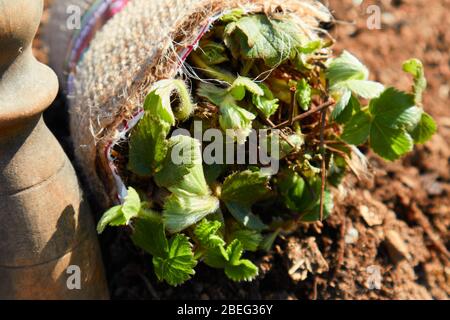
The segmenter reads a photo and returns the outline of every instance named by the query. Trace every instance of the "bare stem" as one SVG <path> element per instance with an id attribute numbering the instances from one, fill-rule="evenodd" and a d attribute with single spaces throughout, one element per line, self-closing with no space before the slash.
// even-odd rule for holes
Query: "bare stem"
<path id="1" fill-rule="evenodd" d="M 325 157 L 324 138 L 324 128 L 326 120 L 326 109 L 322 109 L 324 110 L 321 110 L 320 133 L 320 150 L 322 159 L 321 160 L 321 185 L 320 206 L 320 221 L 323 221 L 324 211 L 324 198 L 326 179 L 326 161 Z"/>
<path id="2" fill-rule="evenodd" d="M 267 125 L 273 127 L 276 125 L 259 110 L 257 108 L 257 111 L 259 115 L 265 123 Z M 281 138 L 287 142 L 293 149 L 296 149 L 296 147 L 280 129 L 279 133 Z"/>
<path id="3" fill-rule="evenodd" d="M 224 70 L 210 66 L 202 60 L 198 54 L 194 52 L 192 52 L 189 56 L 191 60 L 195 65 L 198 68 L 203 72 L 214 78 L 219 80 L 224 81 L 230 84 L 234 82 L 236 79 L 232 74 Z"/>
<path id="4" fill-rule="evenodd" d="M 296 92 L 295 88 L 292 88 L 291 86 L 290 90 L 291 96 L 291 100 L 289 114 L 289 125 L 293 125 L 295 113 L 295 103 L 296 105 L 295 92 Z"/>
<path id="5" fill-rule="evenodd" d="M 311 109 L 308 111 L 293 118 L 293 122 L 299 121 L 312 115 L 329 107 L 335 103 L 335 101 L 331 99 L 325 103 L 317 107 L 318 108 Z M 282 128 L 288 125 L 289 125 L 290 122 L 291 121 L 287 120 L 273 127 L 273 129 L 277 129 Z"/>

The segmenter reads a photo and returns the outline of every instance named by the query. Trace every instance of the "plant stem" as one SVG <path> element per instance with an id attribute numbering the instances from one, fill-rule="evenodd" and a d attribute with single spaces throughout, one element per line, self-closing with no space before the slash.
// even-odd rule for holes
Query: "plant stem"
<path id="1" fill-rule="evenodd" d="M 259 115 L 265 123 L 267 125 L 272 127 L 276 125 L 268 118 L 258 109 L 256 108 Z M 280 130 L 279 129 L 279 134 L 281 138 L 287 142 L 294 150 L 297 149 L 295 145 L 291 142 L 286 134 Z"/>
<path id="2" fill-rule="evenodd" d="M 324 138 L 324 129 L 326 118 L 326 109 L 321 110 L 320 132 L 320 150 L 322 159 L 321 160 L 321 185 L 320 206 L 320 221 L 323 221 L 324 209 L 324 198 L 326 179 L 326 161 L 325 157 Z"/>
<path id="3" fill-rule="evenodd" d="M 294 121 L 295 111 L 296 97 L 295 98 L 296 89 L 292 87 L 290 89 L 291 96 L 291 100 L 289 114 L 289 123 L 292 127 L 292 125 Z"/>
<path id="4" fill-rule="evenodd" d="M 206 63 L 194 52 L 192 52 L 189 57 L 196 67 L 200 69 L 203 72 L 216 79 L 227 82 L 229 84 L 233 83 L 236 79 L 237 78 L 230 73 L 224 70 L 222 70 L 218 68 L 210 66 Z"/>
<path id="5" fill-rule="evenodd" d="M 348 158 L 348 156 L 344 151 L 331 147 L 327 145 L 324 146 L 324 147 L 332 152 L 339 154 L 340 156 L 344 158 Z"/>
<path id="6" fill-rule="evenodd" d="M 267 82 L 271 90 L 276 98 L 289 105 L 291 101 L 289 92 L 290 88 L 290 87 L 285 80 L 279 79 L 273 77 L 269 77 L 266 82 Z"/>
<path id="7" fill-rule="evenodd" d="M 335 103 L 335 101 L 331 99 L 325 103 L 321 105 L 316 108 L 308 110 L 308 111 L 293 118 L 293 122 L 295 122 L 303 119 L 308 117 L 313 114 L 329 107 Z M 288 125 L 289 125 L 290 121 L 288 120 L 287 120 L 273 127 L 273 129 L 277 129 L 282 128 Z"/>
<path id="8" fill-rule="evenodd" d="M 241 71 L 241 76 L 247 77 L 246 76 L 248 75 L 254 64 L 254 60 L 245 60 L 243 67 Z"/>

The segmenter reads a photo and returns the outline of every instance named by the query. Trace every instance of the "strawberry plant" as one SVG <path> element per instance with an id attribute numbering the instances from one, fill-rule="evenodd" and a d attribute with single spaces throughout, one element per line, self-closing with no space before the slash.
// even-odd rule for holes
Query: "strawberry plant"
<path id="1" fill-rule="evenodd" d="M 99 234 L 108 226 L 126 226 L 130 229 L 132 242 L 152 256 L 154 272 L 159 279 L 176 286 L 191 278 L 198 262 L 221 270 L 233 281 L 250 281 L 258 275 L 258 267 L 246 256 L 248 251 L 269 250 L 279 234 L 290 232 L 300 225 L 326 219 L 333 211 L 332 188 L 339 186 L 345 174 L 352 171 L 358 173 L 353 161 L 364 161 L 364 154 L 356 148 L 364 145 L 386 160 L 393 161 L 410 152 L 415 144 L 427 142 L 436 130 L 436 123 L 423 109 L 422 94 L 427 86 L 421 61 L 414 59 L 404 62 L 404 71 L 412 75 L 414 83 L 412 92 L 403 92 L 369 80 L 369 71 L 355 56 L 346 51 L 334 59 L 331 55 L 332 41 L 306 33 L 295 18 L 286 15 L 281 18 L 271 18 L 263 14 L 249 14 L 236 10 L 221 18 L 201 40 L 197 49 L 191 53 L 185 64 L 185 78 L 162 80 L 153 85 L 144 104 L 144 115 L 128 135 L 126 147 L 121 144 L 116 151 L 120 175 L 128 187 L 128 193 L 123 203 L 108 210 L 97 225 Z M 221 161 L 206 161 L 204 154 L 212 149 L 222 156 Z M 225 139 L 216 139 L 211 148 L 213 134 L 207 132 L 212 129 L 223 133 Z M 230 147 L 242 150 L 240 159 L 230 153 Z M 264 130 L 265 134 L 253 139 L 253 130 Z M 265 150 L 270 161 L 263 161 L 260 150 Z M 267 168 L 271 161 L 276 161 L 278 166 Z M 268 144 L 277 148 L 268 150 Z"/>

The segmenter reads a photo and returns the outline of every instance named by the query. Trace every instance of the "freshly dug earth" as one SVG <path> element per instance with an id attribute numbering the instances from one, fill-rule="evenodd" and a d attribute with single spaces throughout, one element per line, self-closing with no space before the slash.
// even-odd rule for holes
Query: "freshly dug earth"
<path id="1" fill-rule="evenodd" d="M 112 299 L 366 299 L 448 299 L 450 295 L 450 142 L 450 108 L 448 104 L 450 91 L 450 32 L 444 22 L 450 20 L 450 0 L 433 1 L 419 0 L 365 1 L 359 6 L 352 0 L 328 0 L 328 4 L 338 21 L 330 33 L 337 39 L 336 54 L 345 48 L 363 61 L 372 71 L 375 80 L 407 90 L 411 83 L 409 76 L 398 71 L 405 60 L 414 56 L 424 61 L 429 87 L 424 97 L 425 109 L 438 121 L 439 131 L 429 143 L 419 147 L 405 159 L 394 163 L 387 163 L 376 156 L 368 154 L 371 169 L 367 176 L 359 180 L 349 175 L 345 182 L 346 189 L 335 190 L 336 204 L 335 212 L 327 221 L 308 226 L 276 242 L 273 252 L 267 255 L 259 254 L 256 258 L 260 263 L 260 277 L 252 283 L 232 283 L 219 271 L 200 267 L 194 279 L 182 286 L 174 288 L 158 282 L 152 271 L 151 258 L 134 247 L 125 231 L 112 229 L 102 234 L 101 241 Z M 68 129 L 65 124 L 67 112 L 64 100 L 61 96 L 46 114 L 46 121 L 71 156 L 71 149 Z M 371 15 L 365 10 L 374 3 L 381 9 L 381 30 L 370 30 L 366 25 Z M 38 38 L 35 43 L 37 57 L 45 62 L 46 54 Z M 103 212 L 95 212 L 95 201 L 92 202 L 96 218 L 100 217 Z"/>

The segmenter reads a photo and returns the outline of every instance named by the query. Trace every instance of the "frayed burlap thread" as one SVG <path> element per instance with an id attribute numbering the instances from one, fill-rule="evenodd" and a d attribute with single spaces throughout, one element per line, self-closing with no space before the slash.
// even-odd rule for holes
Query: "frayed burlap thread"
<path id="1" fill-rule="evenodd" d="M 200 30 L 210 18 L 227 10 L 241 7 L 253 12 L 264 12 L 271 15 L 292 14 L 299 18 L 312 34 L 320 21 L 330 21 L 331 17 L 328 11 L 316 1 L 310 0 L 224 0 L 132 0 L 123 11 L 116 15 L 97 33 L 76 69 L 73 93 L 69 96 L 70 110 L 70 127 L 77 161 L 81 167 L 91 189 L 102 206 L 109 207 L 116 198 L 117 190 L 108 166 L 105 154 L 105 147 L 117 133 L 117 129 L 122 122 L 130 118 L 134 110 L 141 107 L 151 85 L 158 80 L 175 77 L 179 71 L 179 60 L 177 52 L 193 43 Z M 55 40 L 50 43 L 51 60 L 58 65 L 56 69 L 61 79 L 66 75 L 61 63 L 62 49 L 57 47 L 67 45 L 70 35 L 68 30 L 66 35 L 60 37 L 60 45 Z M 55 5 L 50 28 L 60 28 L 65 22 L 59 14 L 66 17 L 64 8 L 75 0 L 60 0 Z M 88 1 L 77 0 L 85 5 Z M 61 56 L 52 58 L 55 54 Z"/>

